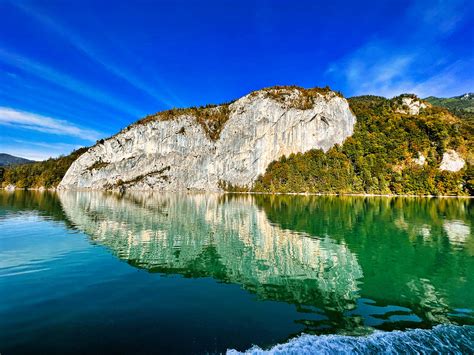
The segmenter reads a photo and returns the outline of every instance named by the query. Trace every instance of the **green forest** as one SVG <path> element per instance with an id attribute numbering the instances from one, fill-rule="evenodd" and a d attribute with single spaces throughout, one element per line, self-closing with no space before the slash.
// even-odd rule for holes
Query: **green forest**
<path id="1" fill-rule="evenodd" d="M 460 104 L 454 104 L 452 100 L 446 103 L 443 99 L 429 98 L 432 102 L 446 107 L 431 106 L 421 110 L 420 115 L 412 115 L 396 112 L 400 105 L 400 97 L 391 99 L 375 96 L 361 96 L 348 99 L 350 107 L 357 118 L 354 134 L 341 145 L 336 146 L 326 152 L 315 150 L 283 157 L 271 163 L 264 174 L 260 176 L 252 187 L 235 187 L 222 182 L 221 187 L 228 191 L 247 191 L 277 193 L 336 193 L 340 194 L 357 193 L 384 194 L 438 195 L 474 195 L 473 143 L 474 123 L 470 110 L 465 101 Z M 88 148 L 83 148 L 73 152 L 69 155 L 45 161 L 0 168 L 0 184 L 4 187 L 11 184 L 19 188 L 56 187 L 73 161 Z M 438 168 L 444 152 L 449 149 L 454 149 L 463 156 L 468 164 L 459 172 L 440 171 Z M 227 114 L 217 120 L 219 128 L 211 132 L 212 139 L 216 139 Z M 414 162 L 420 153 L 426 158 L 426 162 L 422 167 Z M 455 116 L 463 109 L 461 117 Z"/>
<path id="2" fill-rule="evenodd" d="M 451 112 L 462 119 L 469 120 L 474 124 L 474 93 L 469 93 L 464 95 L 448 98 L 440 98 L 431 96 L 424 99 L 426 101 L 436 106 L 445 107 Z"/>
<path id="3" fill-rule="evenodd" d="M 72 163 L 89 148 L 81 148 L 74 151 L 69 155 L 43 161 L 18 165 L 8 167 L 0 168 L 0 181 L 2 186 L 14 185 L 18 188 L 36 188 L 43 187 L 47 188 L 56 187 L 60 182 Z"/>
<path id="4" fill-rule="evenodd" d="M 410 115 L 396 112 L 400 97 L 391 100 L 375 96 L 362 96 L 349 99 L 350 106 L 357 118 L 354 134 L 341 145 L 336 146 L 325 153 L 319 149 L 283 157 L 269 165 L 264 175 L 260 176 L 251 190 L 257 192 L 352 193 L 391 194 L 435 195 L 474 195 L 474 182 L 472 161 L 473 143 L 473 127 L 470 120 L 463 120 L 451 114 L 447 109 L 434 106 L 422 110 L 419 115 Z M 438 168 L 444 152 L 448 149 L 454 149 L 467 158 L 467 165 L 459 172 L 440 171 Z M 427 163 L 423 166 L 413 163 L 420 153 L 424 154 Z M 229 190 L 246 190 L 230 186 Z"/>

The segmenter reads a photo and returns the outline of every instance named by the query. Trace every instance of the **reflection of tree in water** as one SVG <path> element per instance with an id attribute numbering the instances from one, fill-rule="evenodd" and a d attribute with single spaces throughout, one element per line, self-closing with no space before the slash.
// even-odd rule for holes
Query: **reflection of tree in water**
<path id="1" fill-rule="evenodd" d="M 67 224 L 67 220 L 58 198 L 57 194 L 47 191 L 38 191 L 19 190 L 15 191 L 0 191 L 0 205 L 3 211 L 7 211 L 13 213 L 29 211 L 37 213 L 40 215 L 45 216 L 54 220 L 66 222 Z"/>
<path id="2" fill-rule="evenodd" d="M 345 310 L 353 308 L 358 290 L 358 281 L 363 275 L 355 256 L 344 243 L 335 243 L 330 237 L 313 238 L 303 233 L 296 233 L 290 230 L 282 230 L 279 226 L 270 224 L 264 212 L 255 207 L 252 197 L 224 198 L 219 195 L 193 195 L 133 194 L 118 198 L 112 194 L 69 192 L 60 192 L 60 198 L 64 209 L 71 221 L 90 236 L 94 242 L 107 246 L 118 256 L 133 265 L 153 272 L 182 274 L 186 277 L 212 277 L 223 282 L 235 283 L 252 292 L 262 299 L 278 300 L 300 305 L 308 305 L 324 308 L 326 312 L 341 314 Z M 327 317 L 317 317 L 317 322 L 327 322 Z"/>
<path id="3" fill-rule="evenodd" d="M 403 305 L 409 308 L 426 323 L 414 326 L 428 326 L 439 323 L 452 322 L 462 324 L 474 322 L 474 318 L 462 316 L 454 309 L 466 307 L 473 309 L 474 282 L 472 278 L 474 274 L 474 238 L 472 228 L 472 205 L 474 201 L 469 199 L 387 198 L 291 196 L 255 196 L 255 203 L 265 211 L 270 221 L 284 227 L 312 235 L 329 235 L 337 241 L 346 243 L 350 250 L 355 253 L 364 273 L 364 277 L 360 292 L 361 297 L 376 300 L 381 307 L 389 305 Z"/>

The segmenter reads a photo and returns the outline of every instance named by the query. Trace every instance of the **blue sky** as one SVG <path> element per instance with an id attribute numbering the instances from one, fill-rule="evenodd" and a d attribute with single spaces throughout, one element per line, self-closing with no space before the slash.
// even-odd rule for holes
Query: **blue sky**
<path id="1" fill-rule="evenodd" d="M 441 1 L 235 1 L 166 1 L 46 0 L 38 1 L 0 0 L 0 151 L 37 160 L 68 153 L 77 147 L 91 145 L 98 139 L 112 134 L 143 116 L 164 109 L 224 102 L 237 98 L 253 90 L 274 85 L 329 86 L 347 96 L 373 94 L 391 97 L 408 91 L 422 96 L 452 96 L 474 91 L 474 2 L 457 0 Z"/>

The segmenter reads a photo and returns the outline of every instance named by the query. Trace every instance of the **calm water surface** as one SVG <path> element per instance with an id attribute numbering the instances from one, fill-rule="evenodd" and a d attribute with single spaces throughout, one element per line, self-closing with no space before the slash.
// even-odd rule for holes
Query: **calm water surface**
<path id="1" fill-rule="evenodd" d="M 379 331 L 430 329 L 441 324 L 453 325 L 435 330 L 454 341 L 462 339 L 461 351 L 474 350 L 474 288 L 474 246 L 473 201 L 465 199 L 440 199 L 282 196 L 130 194 L 121 195 L 93 192 L 62 192 L 57 194 L 33 192 L 0 192 L 0 353 L 5 354 L 36 353 L 215 353 L 233 349 L 244 351 L 255 345 L 265 349 L 304 333 L 312 335 L 337 334 L 337 338 L 313 337 L 301 339 L 352 339 L 341 335 L 379 335 Z"/>

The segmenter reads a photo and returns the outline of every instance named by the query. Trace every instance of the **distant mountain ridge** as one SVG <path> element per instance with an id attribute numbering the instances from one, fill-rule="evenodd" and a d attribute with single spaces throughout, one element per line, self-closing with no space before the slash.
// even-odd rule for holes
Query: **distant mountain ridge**
<path id="1" fill-rule="evenodd" d="M 474 93 L 470 93 L 466 93 L 462 95 L 456 96 L 449 98 L 440 98 L 432 96 L 427 97 L 423 100 L 425 100 L 433 105 L 438 106 L 445 107 L 454 114 L 461 118 L 470 120 L 474 122 Z"/>
<path id="2" fill-rule="evenodd" d="M 0 167 L 3 166 L 7 166 L 16 165 L 20 164 L 33 163 L 34 161 L 20 157 L 19 157 L 4 153 L 0 153 Z"/>

